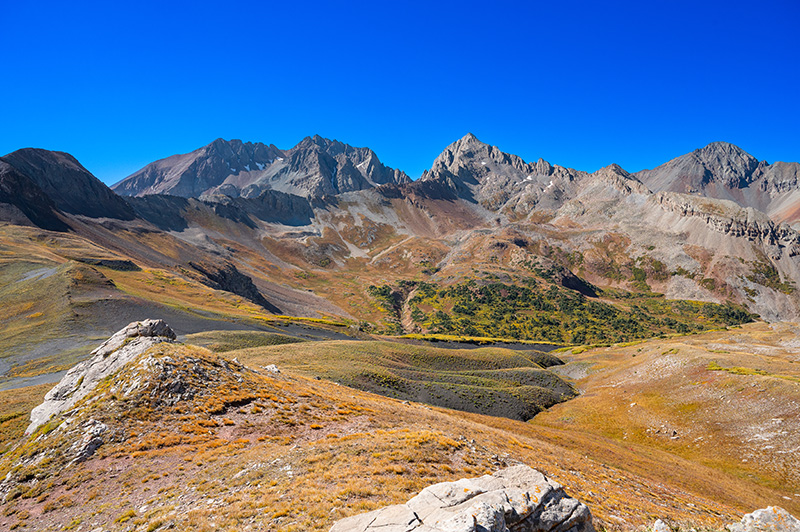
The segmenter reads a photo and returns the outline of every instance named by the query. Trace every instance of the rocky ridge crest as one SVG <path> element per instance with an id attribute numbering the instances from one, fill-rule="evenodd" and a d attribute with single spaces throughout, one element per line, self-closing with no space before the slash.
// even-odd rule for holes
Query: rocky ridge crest
<path id="1" fill-rule="evenodd" d="M 48 392 L 43 403 L 33 409 L 30 416 L 31 422 L 25 433 L 30 434 L 53 417 L 69 410 L 76 405 L 79 400 L 87 396 L 103 379 L 116 372 L 155 344 L 172 341 L 177 337 L 170 327 L 162 320 L 145 320 L 138 322 L 133 322 L 115 334 L 91 353 L 91 358 L 71 368 L 56 386 Z"/>
<path id="2" fill-rule="evenodd" d="M 315 135 L 304 139 L 290 150 L 281 150 L 273 145 L 218 139 L 206 146 L 186 154 L 172 156 L 152 163 L 113 186 L 113 190 L 123 195 L 140 196 L 151 194 L 166 194 L 187 197 L 199 197 L 205 195 L 224 195 L 232 197 L 258 198 L 268 191 L 277 191 L 306 198 L 313 198 L 371 188 L 384 184 L 399 184 L 411 182 L 406 174 L 382 164 L 375 153 L 370 148 L 359 148 Z"/>

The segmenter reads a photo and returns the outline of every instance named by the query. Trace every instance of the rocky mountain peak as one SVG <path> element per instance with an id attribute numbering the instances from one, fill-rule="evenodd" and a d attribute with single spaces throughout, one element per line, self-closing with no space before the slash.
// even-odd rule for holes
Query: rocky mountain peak
<path id="1" fill-rule="evenodd" d="M 714 142 L 704 147 L 676 158 L 652 170 L 645 170 L 638 173 L 637 177 L 655 192 L 664 191 L 695 193 L 710 188 L 712 196 L 715 188 L 741 189 L 746 187 L 757 178 L 757 171 L 761 165 L 757 159 L 737 146 L 726 142 Z"/>
<path id="2" fill-rule="evenodd" d="M 759 165 L 759 161 L 754 157 L 737 146 L 726 142 L 713 142 L 693 153 L 704 165 L 712 174 L 723 176 L 733 184 L 738 184 L 730 178 L 733 177 L 738 178 L 741 182 L 752 176 L 753 172 Z"/>
<path id="3" fill-rule="evenodd" d="M 185 197 L 198 197 L 210 194 L 223 194 L 231 196 L 257 197 L 268 189 L 305 197 L 318 197 L 369 188 L 388 183 L 406 183 L 411 182 L 406 173 L 384 166 L 370 148 L 357 148 L 341 142 L 315 135 L 304 139 L 291 149 L 284 151 L 271 144 L 244 142 L 238 139 L 231 140 L 217 139 L 206 146 L 188 154 L 172 156 L 152 163 L 114 186 L 115 190 L 127 195 L 167 194 Z"/>

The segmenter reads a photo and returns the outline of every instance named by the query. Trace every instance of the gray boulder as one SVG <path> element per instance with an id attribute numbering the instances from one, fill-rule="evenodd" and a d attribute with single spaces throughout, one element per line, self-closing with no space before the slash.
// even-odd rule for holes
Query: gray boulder
<path id="1" fill-rule="evenodd" d="M 54 416 L 71 409 L 81 399 L 90 393 L 102 379 L 116 372 L 137 356 L 158 343 L 172 341 L 177 337 L 170 327 L 162 320 L 147 320 L 132 323 L 116 333 L 91 353 L 91 358 L 76 365 L 67 372 L 58 384 L 46 394 L 44 402 L 32 410 L 30 418 L 31 422 L 25 432 L 30 434 Z"/>
<path id="2" fill-rule="evenodd" d="M 662 520 L 661 519 L 657 519 L 654 524 L 652 528 L 652 532 L 671 532 L 671 528 Z"/>
<path id="3" fill-rule="evenodd" d="M 800 532 L 800 521 L 782 508 L 770 506 L 765 509 L 760 509 L 744 516 L 740 522 L 732 525 L 728 525 L 727 528 L 730 532 Z"/>
<path id="4" fill-rule="evenodd" d="M 594 532 L 589 509 L 583 504 L 565 494 L 562 487 L 539 472 L 525 465 L 519 465 L 477 478 L 440 483 L 427 487 L 405 504 L 386 507 L 375 511 L 339 520 L 332 528 L 330 532 L 545 532 Z"/>

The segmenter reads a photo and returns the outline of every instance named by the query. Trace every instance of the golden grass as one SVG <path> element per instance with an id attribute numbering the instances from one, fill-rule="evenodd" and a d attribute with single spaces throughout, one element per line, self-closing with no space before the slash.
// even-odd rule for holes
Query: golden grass
<path id="1" fill-rule="evenodd" d="M 714 482 L 722 484 L 732 478 L 754 482 L 753 492 L 765 497 L 774 489 L 774 498 L 797 512 L 800 502 L 793 499 L 800 486 L 800 476 L 794 473 L 800 465 L 792 454 L 784 454 L 784 447 L 793 448 L 793 440 L 768 435 L 774 429 L 797 435 L 795 428 L 800 426 L 800 415 L 785 406 L 800 399 L 800 392 L 792 382 L 800 372 L 790 360 L 793 354 L 778 347 L 787 339 L 786 334 L 776 335 L 766 323 L 744 325 L 741 330 L 710 333 L 677 339 L 652 340 L 635 347 L 598 348 L 564 356 L 576 367 L 588 365 L 592 370 L 576 383 L 585 393 L 574 400 L 556 406 L 536 417 L 532 423 L 543 428 L 561 431 L 580 431 L 588 438 L 605 438 L 644 452 L 662 451 L 728 475 L 715 481 L 712 472 L 707 482 L 685 476 L 684 486 L 707 493 Z M 768 356 L 761 354 L 767 341 L 773 344 Z M 763 432 L 768 440 L 756 445 Z M 729 345 L 731 349 L 719 349 L 723 345 Z"/>
<path id="2" fill-rule="evenodd" d="M 247 527 L 280 531 L 324 531 L 341 517 L 404 501 L 431 483 L 488 473 L 519 461 L 537 468 L 567 486 L 568 492 L 586 502 L 606 527 L 618 528 L 611 516 L 624 519 L 629 529 L 651 524 L 655 517 L 669 516 L 673 521 L 718 528 L 737 519 L 738 512 L 764 506 L 772 494 L 745 480 L 730 477 L 664 451 L 618 442 L 576 429 L 556 428 L 405 403 L 285 371 L 279 375 L 253 373 L 203 349 L 162 344 L 149 352 L 155 358 L 168 357 L 179 367 L 199 366 L 210 379 L 189 381 L 198 391 L 191 400 L 154 408 L 152 391 L 160 379 L 141 381 L 141 394 L 123 399 L 114 384 L 146 375 L 133 367 L 102 387 L 103 400 L 84 403 L 82 415 L 106 422 L 112 431 L 123 429 L 125 438 L 107 442 L 93 459 L 68 469 L 36 467 L 42 477 L 37 485 L 51 487 L 21 495 L 7 504 L 12 515 L 0 517 L 0 526 L 13 525 L 26 510 L 36 517 L 37 525 L 58 529 L 78 520 L 88 524 L 100 517 L 104 529 L 123 530 L 131 523 L 143 529 L 167 525 L 180 530 L 240 530 Z M 35 445 L 61 441 L 65 434 L 57 429 Z M 86 502 L 75 506 L 64 505 L 62 496 Z M 9 463 L 0 459 L 0 474 Z M 481 357 L 503 350 L 487 350 Z"/>

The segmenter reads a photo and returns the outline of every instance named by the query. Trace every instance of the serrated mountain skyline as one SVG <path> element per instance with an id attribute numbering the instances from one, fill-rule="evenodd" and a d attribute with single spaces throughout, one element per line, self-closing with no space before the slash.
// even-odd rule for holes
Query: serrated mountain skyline
<path id="1" fill-rule="evenodd" d="M 447 146 L 418 181 L 411 181 L 404 172 L 384 166 L 373 151 L 316 136 L 306 138 L 288 151 L 263 143 L 217 140 L 188 154 L 172 156 L 150 164 L 114 187 L 132 195 L 118 196 L 66 153 L 26 149 L 4 156 L 0 211 L 2 221 L 63 231 L 78 230 L 97 234 L 100 222 L 105 243 L 112 242 L 119 229 L 143 235 L 167 232 L 179 240 L 182 251 L 172 258 L 139 243 L 133 256 L 153 257 L 170 267 L 188 261 L 211 260 L 220 272 L 233 263 L 246 270 L 252 268 L 229 245 L 234 238 L 279 269 L 328 267 L 348 269 L 356 260 L 383 261 L 369 255 L 390 241 L 400 248 L 421 238 L 428 243 L 417 251 L 405 250 L 403 257 L 430 257 L 435 248 L 441 268 L 450 265 L 455 278 L 464 274 L 461 264 L 482 262 L 497 252 L 481 240 L 488 234 L 504 250 L 508 233 L 522 235 L 511 242 L 546 242 L 546 249 L 561 249 L 561 267 L 586 268 L 582 275 L 591 283 L 626 286 L 637 264 L 659 264 L 670 274 L 653 272 L 655 284 L 668 298 L 723 302 L 731 298 L 769 319 L 800 316 L 800 303 L 792 283 L 800 283 L 799 193 L 796 183 L 798 163 L 761 163 L 738 146 L 716 142 L 649 170 L 632 174 L 614 163 L 590 174 L 540 159 L 532 163 L 468 134 Z M 509 268 L 518 268 L 519 254 L 510 254 Z"/>
<path id="2" fill-rule="evenodd" d="M 388 183 L 403 184 L 411 181 L 405 173 L 383 165 L 371 148 L 358 148 L 316 135 L 304 139 L 291 149 L 281 150 L 273 145 L 220 139 L 187 154 L 175 155 L 152 163 L 110 187 L 122 195 L 137 196 L 152 194 L 167 194 L 185 197 L 199 197 L 205 195 L 223 194 L 232 197 L 255 198 L 268 189 L 305 197 L 319 197 L 370 188 Z"/>

